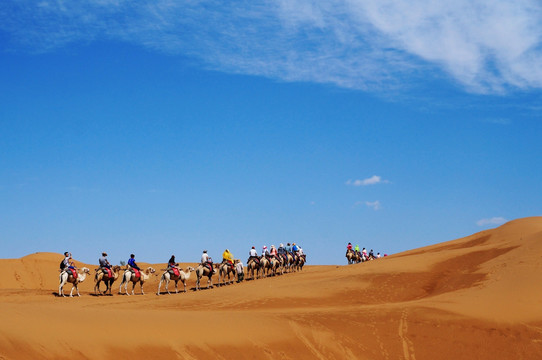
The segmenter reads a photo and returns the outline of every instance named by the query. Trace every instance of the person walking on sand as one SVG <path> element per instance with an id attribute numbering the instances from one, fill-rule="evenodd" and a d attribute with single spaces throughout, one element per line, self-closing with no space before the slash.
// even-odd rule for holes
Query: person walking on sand
<path id="1" fill-rule="evenodd" d="M 239 283 L 243 281 L 244 279 L 244 270 L 243 263 L 239 260 L 235 260 L 235 267 L 238 279 L 237 278 L 237 283 Z"/>

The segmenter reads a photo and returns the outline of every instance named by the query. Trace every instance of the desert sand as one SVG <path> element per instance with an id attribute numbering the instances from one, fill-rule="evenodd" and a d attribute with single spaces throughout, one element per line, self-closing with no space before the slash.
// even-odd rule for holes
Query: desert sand
<path id="1" fill-rule="evenodd" d="M 113 286 L 113 296 L 93 296 L 93 276 L 80 285 L 81 297 L 58 297 L 58 265 L 63 255 L 51 253 L 37 253 L 18 259 L 0 259 L 0 359 L 351 359 L 542 359 L 542 216 L 512 221 L 498 228 L 481 232 L 464 238 L 409 251 L 360 264 L 340 266 L 307 266 L 300 272 L 201 291 L 157 296 L 158 281 L 165 264 L 149 264 L 159 271 L 144 285 L 145 295 L 118 295 L 119 280 Z M 187 288 L 194 288 L 196 276 L 192 273 Z M 96 266 L 76 263 L 90 268 L 92 276 Z M 71 284 L 64 290 L 69 294 Z"/>

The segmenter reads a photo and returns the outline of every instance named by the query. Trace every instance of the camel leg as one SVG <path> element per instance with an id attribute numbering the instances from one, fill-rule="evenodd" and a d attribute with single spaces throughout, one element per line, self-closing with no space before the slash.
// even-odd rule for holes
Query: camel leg
<path id="1" fill-rule="evenodd" d="M 122 292 L 122 285 L 123 285 L 125 281 L 124 274 L 123 277 L 119 286 L 119 290 L 118 293 L 121 294 Z"/>
<path id="2" fill-rule="evenodd" d="M 60 278 L 59 293 L 58 291 L 59 296 L 61 296 L 65 297 L 64 293 L 63 292 L 63 286 L 64 286 L 66 282 L 64 280 L 62 276 L 62 275 L 61 273 Z"/>
<path id="3" fill-rule="evenodd" d="M 158 290 L 157 289 L 157 294 L 155 295 L 160 295 L 160 290 L 162 283 L 162 278 L 159 283 Z"/>
<path id="4" fill-rule="evenodd" d="M 143 286 L 144 282 L 142 281 L 140 281 L 141 291 L 141 295 L 144 295 Z M 135 288 L 135 285 L 134 286 Z"/>

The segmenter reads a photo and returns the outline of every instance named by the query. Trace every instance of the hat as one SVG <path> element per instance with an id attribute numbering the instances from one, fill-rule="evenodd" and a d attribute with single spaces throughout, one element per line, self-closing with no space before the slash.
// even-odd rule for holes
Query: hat
<path id="1" fill-rule="evenodd" d="M 283 243 L 280 243 L 280 247 L 284 247 Z"/>
<path id="2" fill-rule="evenodd" d="M 296 243 L 292 243 L 292 245 L 296 245 Z"/>
<path id="3" fill-rule="evenodd" d="M 252 245 L 252 249 L 255 249 L 254 245 L 253 247 Z"/>
<path id="4" fill-rule="evenodd" d="M 203 250 L 203 253 L 207 253 L 207 250 Z"/>
<path id="5" fill-rule="evenodd" d="M 267 245 L 266 247 L 264 244 L 263 249 L 267 249 Z"/>
<path id="6" fill-rule="evenodd" d="M 275 245 L 271 245 L 272 248 L 275 248 Z"/>
<path id="7" fill-rule="evenodd" d="M 107 256 L 107 253 L 106 252 L 102 252 L 102 256 Z"/>

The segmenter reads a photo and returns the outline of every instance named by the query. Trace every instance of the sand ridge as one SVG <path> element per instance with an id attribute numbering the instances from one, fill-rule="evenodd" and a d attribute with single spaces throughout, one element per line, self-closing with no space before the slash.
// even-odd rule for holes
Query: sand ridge
<path id="1" fill-rule="evenodd" d="M 0 316 L 0 359 L 68 358 L 109 359 L 127 358 L 230 359 L 277 358 L 286 359 L 509 359 L 511 354 L 518 359 L 542 359 L 542 217 L 532 217 L 513 221 L 495 229 L 481 232 L 464 238 L 409 251 L 362 264 L 338 266 L 307 266 L 300 272 L 194 292 L 156 296 L 159 278 L 166 264 L 140 264 L 158 270 L 144 286 L 146 295 L 117 295 L 119 280 L 113 286 L 113 296 L 91 296 L 94 285 L 92 277 L 80 285 L 81 298 L 61 298 L 54 296 L 58 290 L 58 265 L 63 255 L 51 253 L 36 253 L 17 259 L 0 260 Z M 187 288 L 194 288 L 196 275 L 192 273 Z M 93 276 L 95 265 L 75 263 L 89 267 Z"/>

